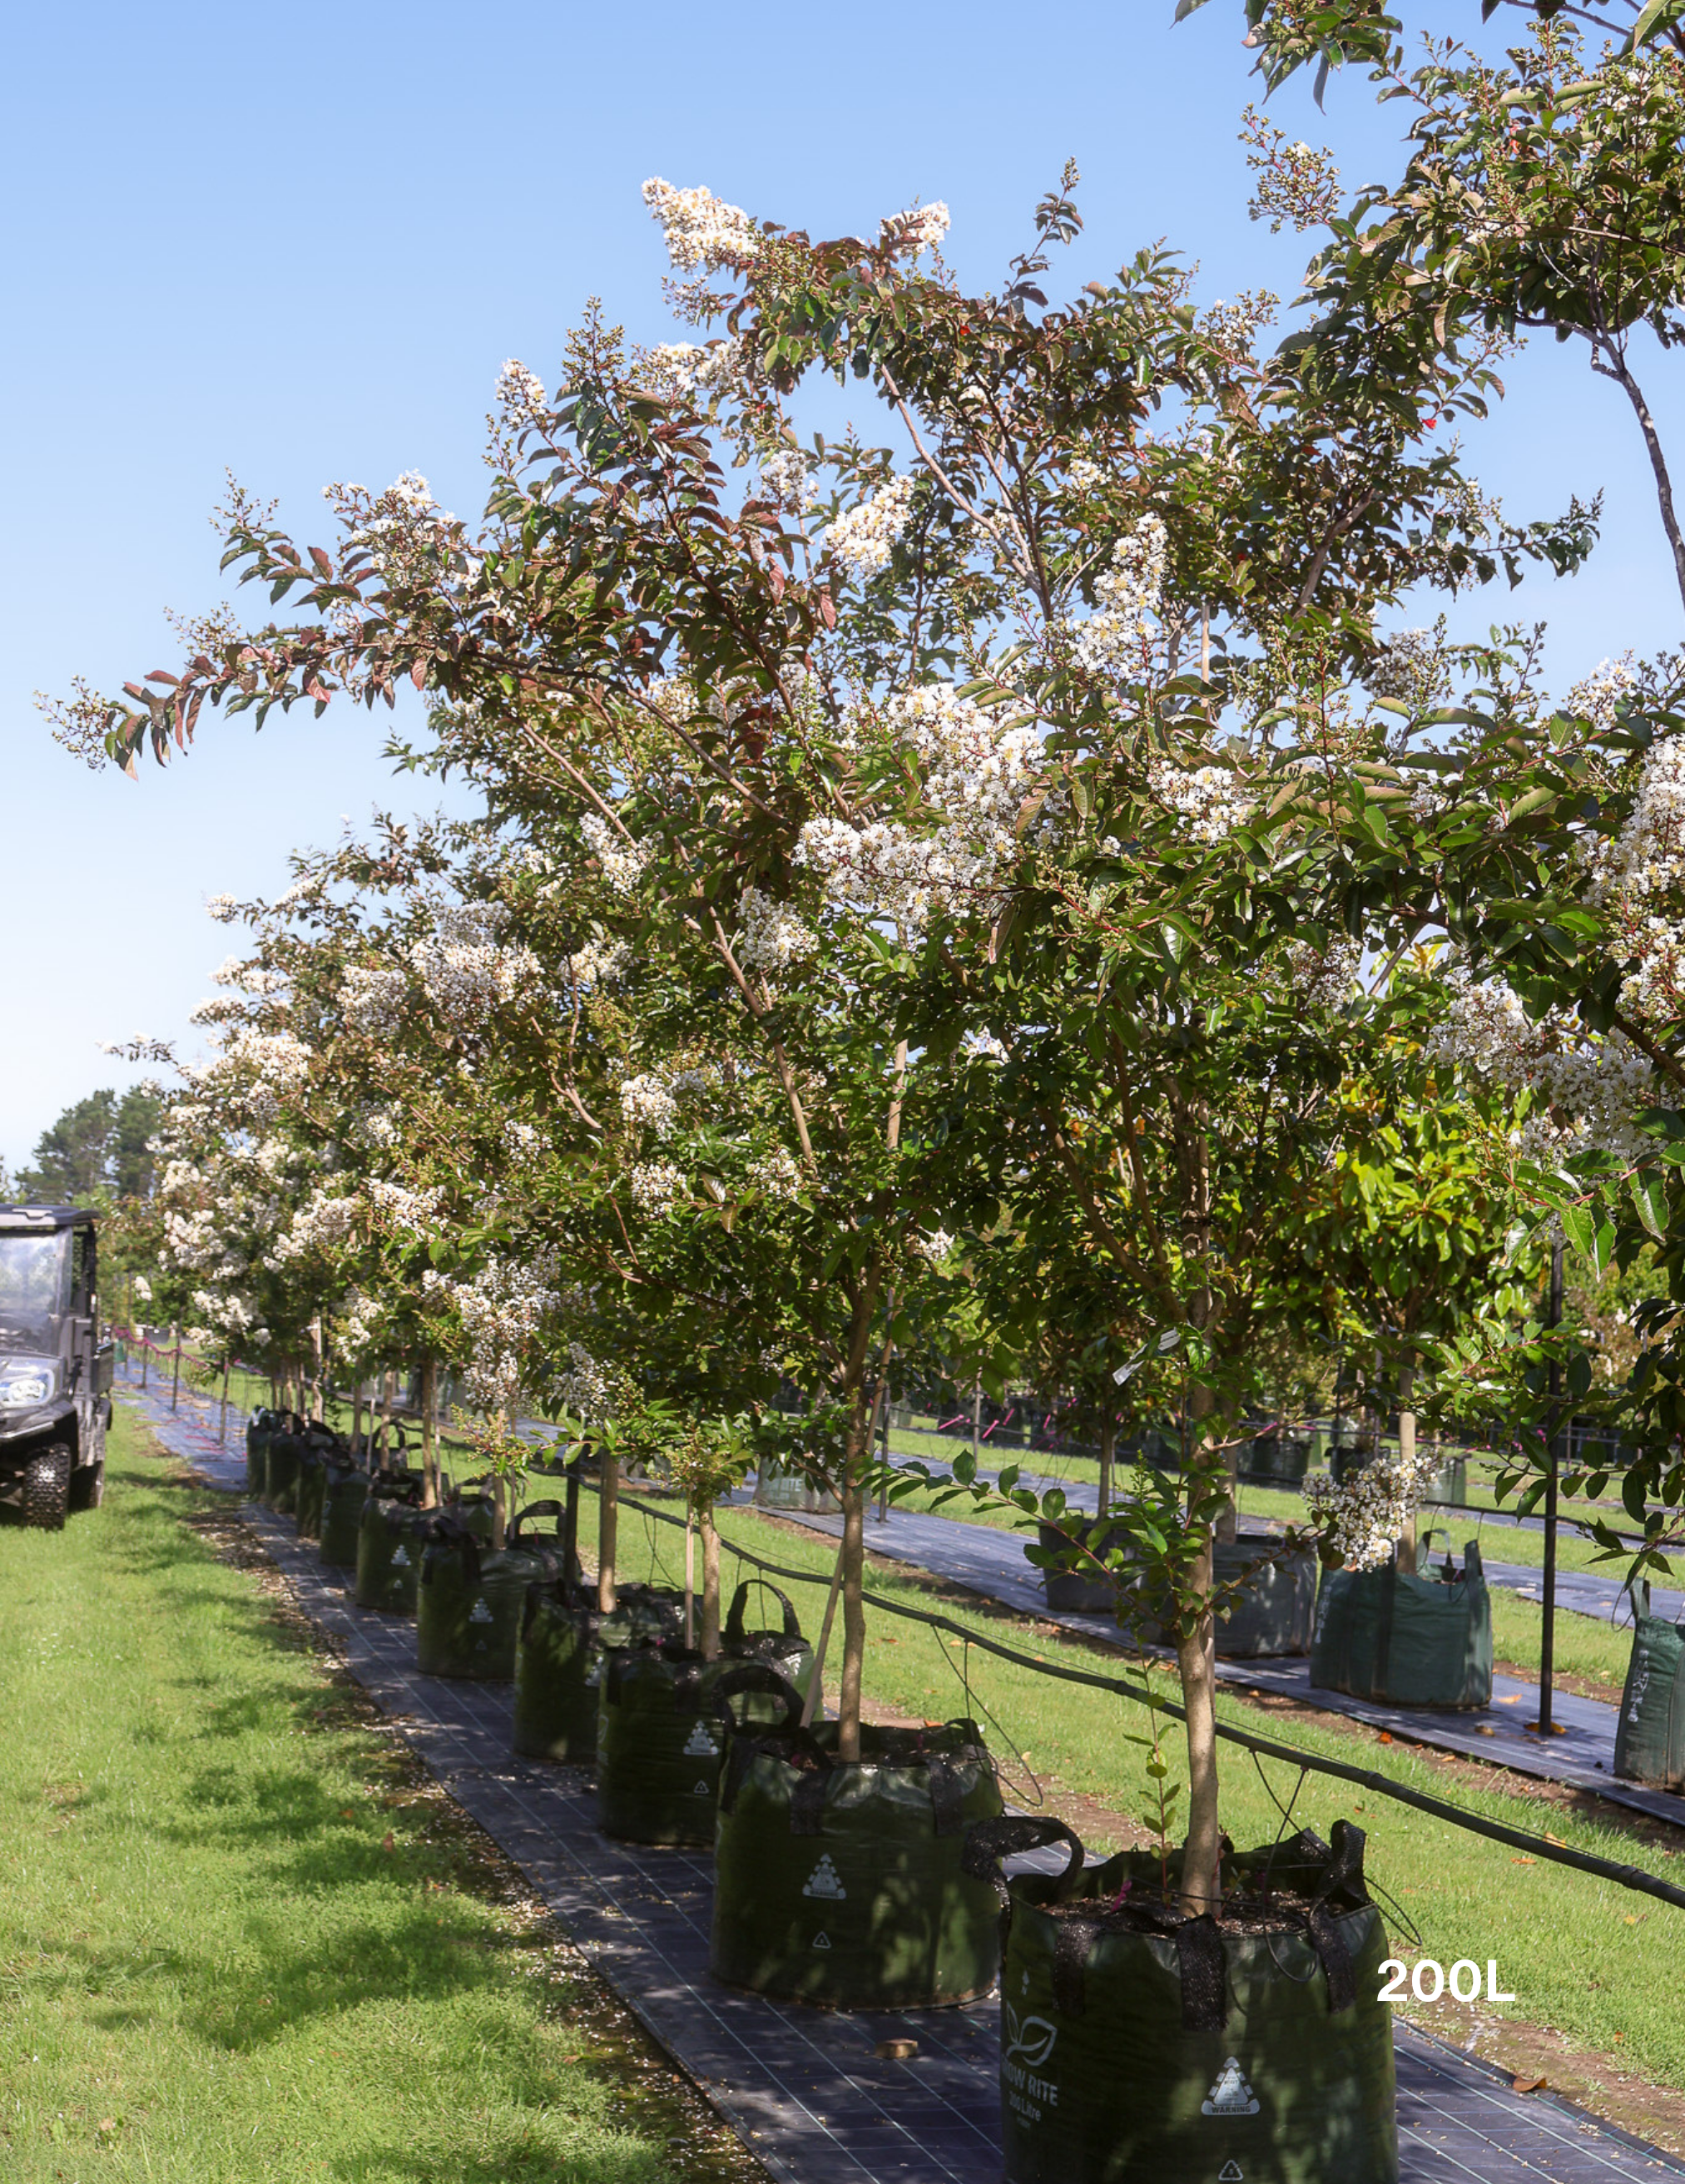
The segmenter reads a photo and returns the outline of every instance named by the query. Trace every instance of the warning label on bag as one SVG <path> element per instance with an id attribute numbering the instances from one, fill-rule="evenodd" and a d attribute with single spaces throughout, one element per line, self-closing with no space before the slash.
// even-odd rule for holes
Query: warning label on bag
<path id="1" fill-rule="evenodd" d="M 803 1896 L 837 1900 L 845 1900 L 846 1892 L 829 1854 L 823 1854 L 802 1888 Z"/>
<path id="2" fill-rule="evenodd" d="M 405 1549 L 401 1546 L 395 1550 L 392 1558 L 392 1568 L 406 1568 L 410 1566 L 409 1559 Z"/>
<path id="3" fill-rule="evenodd" d="M 715 1757 L 717 1752 L 717 1747 L 705 1724 L 699 1720 L 693 1728 L 683 1749 L 685 1754 L 690 1756 Z"/>
<path id="4" fill-rule="evenodd" d="M 1258 2112 L 1259 2104 L 1242 2072 L 1236 2059 L 1231 2057 L 1227 2060 L 1202 2106 L 1202 2113 L 1208 2116 L 1252 2115 Z"/>
<path id="5" fill-rule="evenodd" d="M 493 1619 L 492 1613 L 484 1598 L 477 1598 L 467 1619 L 472 1624 L 490 1624 Z"/>

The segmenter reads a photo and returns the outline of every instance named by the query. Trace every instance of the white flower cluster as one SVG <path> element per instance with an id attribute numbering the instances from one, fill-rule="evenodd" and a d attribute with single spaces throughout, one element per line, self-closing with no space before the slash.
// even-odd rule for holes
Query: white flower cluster
<path id="1" fill-rule="evenodd" d="M 1610 919 L 1610 947 L 1630 964 L 1621 987 L 1621 1006 L 1627 1012 L 1644 1022 L 1671 1027 L 1685 1013 L 1685 933 L 1677 911 L 1667 914 L 1655 906 L 1659 897 L 1685 895 L 1685 735 L 1673 735 L 1657 742 L 1645 755 L 1632 807 L 1620 833 L 1612 841 L 1597 841 L 1587 852 L 1586 900 Z"/>
<path id="2" fill-rule="evenodd" d="M 1465 1067 L 1508 1089 L 1530 1090 L 1547 1112 L 1531 1117 L 1517 1137 L 1520 1150 L 1540 1158 L 1560 1158 L 1582 1149 L 1602 1149 L 1625 1161 L 1637 1161 L 1650 1150 L 1652 1142 L 1632 1125 L 1635 1112 L 1655 1103 L 1654 1076 L 1649 1061 L 1619 1034 L 1588 1034 L 1571 1014 L 1556 1010 L 1534 1022 L 1510 988 L 1494 979 L 1477 984 L 1458 966 L 1447 977 L 1453 997 L 1447 1014 L 1426 1044 L 1431 1059 Z"/>
<path id="3" fill-rule="evenodd" d="M 829 544 L 834 556 L 858 575 L 869 576 L 888 566 L 893 548 L 909 522 L 917 481 L 912 477 L 898 476 L 892 478 L 874 494 L 840 515 L 829 528 Z"/>
<path id="4" fill-rule="evenodd" d="M 1000 883 L 1017 850 L 1013 828 L 1025 799 L 1041 784 L 1044 772 L 1043 742 L 1033 724 L 1017 724 L 958 695 L 954 685 L 940 682 L 897 694 L 885 709 L 885 722 L 899 743 L 921 760 L 926 801 L 940 817 L 935 828 L 918 829 L 897 819 L 856 826 L 824 816 L 806 822 L 799 840 L 795 861 L 817 871 L 834 900 L 861 901 L 872 911 L 916 930 L 935 911 L 956 914 L 996 905 Z"/>
<path id="5" fill-rule="evenodd" d="M 671 263 L 677 270 L 707 272 L 739 266 L 758 255 L 762 237 L 748 214 L 719 199 L 703 186 L 681 191 L 660 178 L 651 178 L 643 184 L 643 199 L 661 226 Z"/>
<path id="6" fill-rule="evenodd" d="M 377 1208 L 393 1223 L 418 1234 L 426 1234 L 440 1217 L 444 1194 L 438 1187 L 416 1191 L 385 1178 L 371 1178 L 366 1185 L 368 1194 Z"/>
<path id="7" fill-rule="evenodd" d="M 1107 474 L 1099 464 L 1086 457 L 1079 457 L 1070 463 L 1067 474 L 1068 483 L 1072 489 L 1080 493 L 1089 493 L 1103 484 Z"/>
<path id="8" fill-rule="evenodd" d="M 1149 763 L 1148 777 L 1152 790 L 1161 802 L 1191 822 L 1188 831 L 1194 840 L 1207 846 L 1221 841 L 1249 817 L 1253 805 L 1236 771 L 1225 766 L 1210 765 L 1186 771 L 1160 759 Z"/>
<path id="9" fill-rule="evenodd" d="M 1008 1058 L 1008 1050 L 998 1036 L 989 1029 L 967 1032 L 962 1039 L 962 1050 L 968 1058 L 993 1062 L 1003 1062 Z"/>
<path id="10" fill-rule="evenodd" d="M 386 1334 L 379 1302 L 362 1291 L 356 1291 L 351 1298 L 337 1347 L 340 1358 L 354 1368 L 365 1368 L 377 1362 Z"/>
<path id="11" fill-rule="evenodd" d="M 909 1240 L 908 1249 L 913 1256 L 922 1258 L 933 1265 L 939 1264 L 947 1258 L 953 1248 L 955 1239 L 949 1232 L 939 1228 L 926 1234 L 916 1234 Z"/>
<path id="12" fill-rule="evenodd" d="M 338 999 L 346 1020 L 352 1028 L 373 1038 L 385 1038 L 400 1028 L 410 980 L 403 970 L 363 964 L 348 965 L 341 982 Z"/>
<path id="13" fill-rule="evenodd" d="M 1637 688 L 1638 679 L 1630 652 L 1618 660 L 1605 659 L 1594 672 L 1570 688 L 1564 710 L 1590 722 L 1596 729 L 1605 733 L 1615 726 L 1618 703 Z"/>
<path id="14" fill-rule="evenodd" d="M 557 1390 L 565 1407 L 589 1419 L 602 1419 L 610 1414 L 614 1407 L 617 1391 L 613 1375 L 578 1341 L 570 1341 L 567 1346 L 568 1366 L 557 1375 Z"/>
<path id="15" fill-rule="evenodd" d="M 581 821 L 582 833 L 589 848 L 597 858 L 611 888 L 622 897 L 633 892 L 649 861 L 649 851 L 615 833 L 599 813 L 587 812 Z"/>
<path id="16" fill-rule="evenodd" d="M 239 913 L 239 905 L 236 897 L 226 893 L 219 893 L 208 898 L 205 907 L 208 914 L 215 922 L 226 923 L 232 922 Z"/>
<path id="17" fill-rule="evenodd" d="M 1347 938 L 1337 937 L 1321 950 L 1308 944 L 1297 944 L 1288 950 L 1289 975 L 1296 994 L 1314 1009 L 1335 1009 L 1351 999 L 1362 958 L 1361 944 Z"/>
<path id="18" fill-rule="evenodd" d="M 789 905 L 778 902 L 751 884 L 745 888 L 739 904 L 740 928 L 738 950 L 740 961 L 746 969 L 765 972 L 784 972 L 793 963 L 809 956 L 817 946 L 817 936 Z"/>
<path id="19" fill-rule="evenodd" d="M 548 414 L 548 398 L 543 380 L 517 359 L 505 360 L 496 382 L 496 400 L 507 418 L 517 427 L 539 421 Z"/>
<path id="20" fill-rule="evenodd" d="M 658 1136 L 664 1136 L 677 1120 L 678 1101 L 669 1084 L 657 1073 L 646 1072 L 623 1080 L 619 1089 L 619 1100 L 623 1118 L 633 1128 L 653 1129 Z"/>
<path id="21" fill-rule="evenodd" d="M 1348 1566 L 1359 1569 L 1379 1567 L 1391 1557 L 1437 1466 L 1430 1449 L 1419 1446 L 1413 1460 L 1406 1462 L 1398 1451 L 1383 1452 L 1336 1485 L 1329 1473 L 1314 1474 L 1304 1481 L 1303 1491 L 1319 1532 Z"/>
<path id="22" fill-rule="evenodd" d="M 1141 675 L 1148 661 L 1163 599 L 1168 540 L 1167 528 L 1157 516 L 1147 515 L 1115 546 L 1111 566 L 1096 580 L 1096 611 L 1076 629 L 1077 662 L 1093 672 L 1130 678 Z"/>
<path id="23" fill-rule="evenodd" d="M 628 942 L 617 938 L 608 943 L 591 940 L 568 958 L 570 972 L 577 986 L 600 989 L 622 980 L 633 964 L 633 953 Z"/>
<path id="24" fill-rule="evenodd" d="M 785 445 L 762 453 L 758 459 L 762 496 L 788 510 L 797 513 L 812 504 L 813 499 L 809 460 L 799 448 Z"/>
<path id="25" fill-rule="evenodd" d="M 433 936 L 410 946 L 409 959 L 431 1001 L 453 1028 L 466 1033 L 483 1029 L 497 1008 L 531 987 L 541 976 L 542 967 L 537 956 L 525 946 L 505 947 L 499 939 L 508 916 L 502 905 L 475 902 L 446 906 L 435 912 Z"/>
<path id="26" fill-rule="evenodd" d="M 951 214 L 946 203 L 938 200 L 928 205 L 911 207 L 881 223 L 886 237 L 916 252 L 937 249 L 951 227 Z"/>
<path id="27" fill-rule="evenodd" d="M 271 1265 L 283 1266 L 314 1251 L 330 1251 L 345 1242 L 353 1233 L 363 1206 L 356 1196 L 335 1195 L 329 1188 L 322 1186 L 294 1214 L 287 1231 L 277 1240 L 271 1255 Z"/>
<path id="28" fill-rule="evenodd" d="M 683 1171 L 672 1162 L 660 1161 L 634 1164 L 629 1174 L 633 1200 L 639 1212 L 650 1218 L 661 1218 L 670 1212 L 686 1187 L 686 1179 Z"/>
<path id="29" fill-rule="evenodd" d="M 749 1164 L 748 1179 L 751 1186 L 762 1191 L 767 1199 L 778 1202 L 792 1202 L 800 1195 L 801 1175 L 795 1160 L 783 1147 L 776 1147 Z"/>
<path id="30" fill-rule="evenodd" d="M 1219 299 L 1197 320 L 1199 332 L 1213 347 L 1236 359 L 1251 358 L 1258 332 L 1272 322 L 1280 303 L 1279 297 L 1267 291 L 1243 292 L 1234 304 Z"/>
<path id="31" fill-rule="evenodd" d="M 535 1259 L 494 1261 L 468 1282 L 448 1284 L 471 1351 L 465 1378 L 471 1397 L 487 1414 L 514 1415 L 519 1406 L 544 1319 L 560 1305 L 554 1262 L 543 1256 Z"/>

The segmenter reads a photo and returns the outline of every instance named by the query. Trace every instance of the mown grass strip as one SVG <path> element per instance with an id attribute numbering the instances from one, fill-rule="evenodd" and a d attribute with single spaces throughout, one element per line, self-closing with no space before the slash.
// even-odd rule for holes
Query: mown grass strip
<path id="1" fill-rule="evenodd" d="M 316 1652 L 277 1588 L 221 1558 L 195 1524 L 227 1523 L 211 1497 L 166 1483 L 178 1466 L 142 1449 L 120 1414 L 105 1507 L 58 1535 L 0 1530 L 0 1652 L 8 1693 L 8 1734 L 0 1742 L 0 2172 L 10 2184 L 637 2184 L 760 2174 L 644 2042 L 519 1888 L 517 1879 Z"/>

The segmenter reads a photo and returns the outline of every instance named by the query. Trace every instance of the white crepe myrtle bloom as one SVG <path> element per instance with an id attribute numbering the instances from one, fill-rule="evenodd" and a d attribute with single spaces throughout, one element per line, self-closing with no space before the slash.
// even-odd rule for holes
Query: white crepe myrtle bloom
<path id="1" fill-rule="evenodd" d="M 1158 516 L 1144 516 L 1114 547 L 1112 564 L 1096 582 L 1096 610 L 1091 617 L 1074 627 L 1078 663 L 1093 672 L 1130 678 L 1141 675 L 1156 633 L 1165 577 L 1168 531 Z"/>
<path id="2" fill-rule="evenodd" d="M 232 922 L 240 911 L 237 899 L 226 893 L 219 893 L 208 898 L 205 907 L 209 916 L 219 923 Z"/>
<path id="3" fill-rule="evenodd" d="M 599 814 L 589 811 L 582 819 L 581 829 L 588 846 L 597 858 L 611 888 L 619 895 L 632 894 L 649 861 L 649 851 L 617 834 Z"/>
<path id="4" fill-rule="evenodd" d="M 537 421 L 548 414 L 548 398 L 543 380 L 517 359 L 505 360 L 496 382 L 496 400 L 511 421 L 517 425 Z"/>
<path id="5" fill-rule="evenodd" d="M 567 1344 L 568 1365 L 557 1375 L 557 1390 L 565 1407 L 579 1413 L 583 1418 L 600 1419 L 611 1413 L 617 1393 L 613 1375 L 577 1340 Z"/>
<path id="6" fill-rule="evenodd" d="M 665 1135 L 677 1120 L 678 1103 L 672 1089 L 659 1074 L 646 1072 L 623 1080 L 619 1089 L 619 1100 L 623 1118 L 632 1128 L 653 1129 L 658 1137 Z"/>
<path id="7" fill-rule="evenodd" d="M 1360 1569 L 1381 1566 L 1390 1557 L 1438 1466 L 1431 1451 L 1420 1448 L 1408 1462 L 1398 1451 L 1383 1452 L 1336 1485 L 1330 1473 L 1314 1474 L 1306 1479 L 1302 1490 L 1320 1534 L 1349 1566 Z"/>
<path id="8" fill-rule="evenodd" d="M 758 256 L 762 241 L 752 219 L 740 209 L 721 201 L 703 186 L 681 190 L 656 176 L 644 181 L 641 195 L 661 227 L 672 265 L 678 270 L 710 272 L 741 265 Z"/>
<path id="9" fill-rule="evenodd" d="M 442 1212 L 444 1193 L 436 1187 L 416 1191 L 387 1178 L 371 1178 L 365 1188 L 377 1210 L 393 1224 L 418 1234 L 426 1234 L 437 1224 Z"/>
<path id="10" fill-rule="evenodd" d="M 948 1257 L 954 1246 L 955 1240 L 951 1234 L 940 1227 L 926 1234 L 915 1234 L 909 1240 L 908 1248 L 912 1253 L 932 1264 L 939 1264 Z"/>
<path id="11" fill-rule="evenodd" d="M 142 1302 L 150 1302 L 153 1299 L 153 1289 L 148 1279 L 142 1274 L 137 1274 L 131 1278 L 134 1296 Z"/>
<path id="12" fill-rule="evenodd" d="M 669 1213 L 687 1187 L 684 1173 L 672 1162 L 661 1161 L 634 1164 L 629 1174 L 633 1200 L 639 1212 L 650 1218 L 659 1218 Z"/>
<path id="13" fill-rule="evenodd" d="M 1194 841 L 1207 846 L 1219 843 L 1250 816 L 1254 804 L 1241 775 L 1229 766 L 1212 764 L 1186 771 L 1160 759 L 1149 762 L 1148 778 L 1151 788 L 1160 802 L 1190 822 L 1187 831 Z"/>
<path id="14" fill-rule="evenodd" d="M 811 505 L 813 499 L 809 460 L 798 448 L 782 447 L 762 454 L 758 461 L 763 496 L 793 511 L 800 511 Z"/>
<path id="15" fill-rule="evenodd" d="M 1008 1050 L 1005 1044 L 992 1031 L 984 1029 L 968 1032 L 962 1041 L 962 1051 L 970 1058 L 991 1062 L 1001 1062 L 1008 1059 Z"/>
<path id="16" fill-rule="evenodd" d="M 404 970 L 367 964 L 348 965 L 340 984 L 338 1000 L 348 1025 L 371 1037 L 383 1037 L 397 1031 L 401 1024 L 410 981 Z"/>
<path id="17" fill-rule="evenodd" d="M 1290 978 L 1296 993 L 1314 1007 L 1325 1010 L 1337 1007 L 1352 998 L 1362 956 L 1361 944 L 1342 935 L 1320 950 L 1308 944 L 1296 944 L 1289 949 L 1287 957 Z"/>
<path id="18" fill-rule="evenodd" d="M 946 202 L 938 200 L 928 205 L 911 207 L 882 222 L 883 228 L 890 237 L 917 251 L 936 250 L 951 226 L 951 213 Z"/>
<path id="19" fill-rule="evenodd" d="M 501 904 L 472 902 L 442 907 L 434 913 L 434 935 L 411 945 L 408 959 L 432 1005 L 454 1028 L 467 1033 L 483 1029 L 497 1009 L 530 988 L 543 974 L 538 956 L 524 946 L 505 947 L 499 939 L 509 915 Z"/>
<path id="20" fill-rule="evenodd" d="M 783 1147 L 776 1147 L 750 1163 L 747 1173 L 750 1184 L 770 1200 L 778 1202 L 792 1202 L 800 1195 L 801 1173 L 793 1157 Z"/>
<path id="21" fill-rule="evenodd" d="M 739 959 L 745 969 L 764 972 L 778 972 L 812 955 L 818 946 L 818 937 L 789 905 L 778 902 L 752 885 L 745 888 L 739 904 L 740 927 L 738 948 Z"/>
<path id="22" fill-rule="evenodd" d="M 894 546 L 905 532 L 911 515 L 917 480 L 911 476 L 895 476 L 872 496 L 841 515 L 830 526 L 827 539 L 832 554 L 857 575 L 869 576 L 888 566 Z"/>

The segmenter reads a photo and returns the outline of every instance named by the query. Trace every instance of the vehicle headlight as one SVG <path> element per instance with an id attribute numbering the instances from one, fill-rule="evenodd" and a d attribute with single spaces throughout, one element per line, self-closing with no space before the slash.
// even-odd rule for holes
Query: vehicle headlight
<path id="1" fill-rule="evenodd" d="M 45 1403 L 53 1396 L 55 1375 L 51 1366 L 31 1366 L 25 1368 L 0 1368 L 0 1408 L 21 1408 Z"/>

